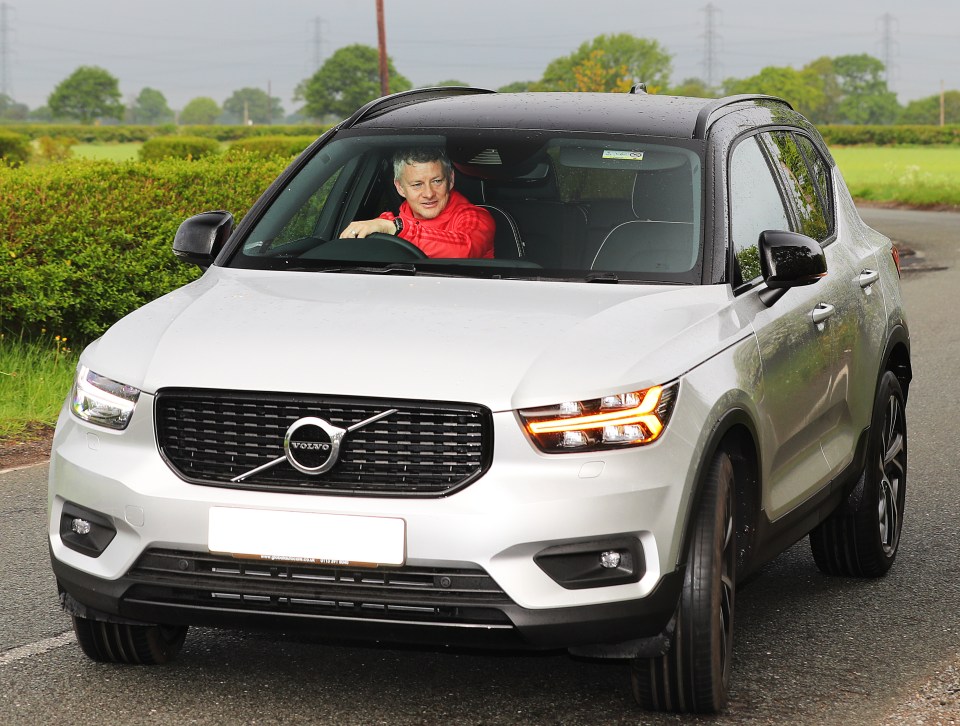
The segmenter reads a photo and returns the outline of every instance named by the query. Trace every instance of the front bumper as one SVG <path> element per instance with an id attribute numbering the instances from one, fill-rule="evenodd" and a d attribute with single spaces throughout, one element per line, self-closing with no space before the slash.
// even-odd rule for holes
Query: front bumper
<path id="1" fill-rule="evenodd" d="M 667 434 L 650 447 L 601 454 L 545 455 L 534 450 L 510 412 L 494 414 L 494 463 L 482 478 L 447 498 L 424 499 L 320 496 L 191 485 L 177 477 L 160 457 L 154 441 L 151 398 L 145 393 L 127 430 L 119 434 L 85 424 L 63 412 L 51 456 L 48 522 L 52 564 L 68 611 L 87 617 L 176 624 L 309 627 L 334 637 L 495 646 L 565 647 L 626 641 L 660 634 L 674 613 L 682 583 L 676 552 L 689 483 L 676 463 L 694 459 L 684 437 Z M 405 522 L 405 561 L 401 567 L 352 570 L 319 565 L 266 564 L 211 554 L 208 544 L 210 509 L 222 507 L 398 518 Z M 563 587 L 534 561 L 538 554 L 564 547 L 626 540 L 637 542 L 644 568 L 633 581 L 596 587 Z M 62 513 L 69 504 L 100 514 L 113 525 L 117 533 L 98 557 L 67 546 L 60 535 Z M 379 586 L 369 580 L 384 577 L 399 585 Z"/>

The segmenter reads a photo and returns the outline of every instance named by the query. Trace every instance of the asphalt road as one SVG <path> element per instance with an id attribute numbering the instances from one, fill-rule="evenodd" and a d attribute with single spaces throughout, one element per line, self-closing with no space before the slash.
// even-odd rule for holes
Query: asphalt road
<path id="1" fill-rule="evenodd" d="M 635 724 L 700 723 L 694 718 L 648 716 L 633 707 L 627 670 L 622 665 L 575 660 L 563 654 L 503 654 L 339 646 L 306 642 L 300 637 L 193 629 L 177 663 L 152 669 L 93 664 L 81 655 L 58 604 L 47 558 L 44 524 L 46 465 L 0 473 L 0 579 L 3 596 L 0 619 L 0 723 L 5 724 L 387 724 Z M 960 388 L 955 383 L 960 365 L 960 329 L 954 317 L 960 281 L 960 215 L 870 209 L 862 211 L 867 221 L 918 252 L 903 282 L 912 329 L 915 377 L 908 406 L 910 449 L 908 504 L 898 562 L 886 579 L 865 582 L 822 576 L 815 567 L 805 539 L 778 558 L 738 594 L 734 678 L 730 711 L 710 724 L 875 724 L 889 720 L 929 677 L 954 667 L 960 659 L 960 492 L 957 485 L 956 413 L 960 408 Z"/>

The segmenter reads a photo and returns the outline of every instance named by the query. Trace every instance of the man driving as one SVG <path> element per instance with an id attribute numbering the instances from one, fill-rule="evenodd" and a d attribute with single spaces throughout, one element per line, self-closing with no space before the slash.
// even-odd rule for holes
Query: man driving
<path id="1" fill-rule="evenodd" d="M 374 219 L 354 221 L 342 231 L 340 238 L 363 238 L 375 232 L 394 235 L 415 245 L 429 257 L 446 258 L 494 258 L 495 221 L 488 211 L 471 203 L 461 194 L 453 189 L 454 173 L 449 159 L 441 149 L 424 147 L 402 150 L 393 157 L 394 181 L 397 191 L 404 199 L 398 214 L 388 211 Z"/>

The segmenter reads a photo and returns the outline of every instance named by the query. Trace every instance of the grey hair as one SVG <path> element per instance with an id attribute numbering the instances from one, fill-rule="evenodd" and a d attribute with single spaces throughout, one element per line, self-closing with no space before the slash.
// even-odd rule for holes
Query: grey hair
<path id="1" fill-rule="evenodd" d="M 445 177 L 449 179 L 452 173 L 452 164 L 443 149 L 436 147 L 413 147 L 400 150 L 393 156 L 394 177 L 396 181 L 400 182 L 404 166 L 410 164 L 418 164 L 434 162 L 439 162 L 443 168 Z"/>

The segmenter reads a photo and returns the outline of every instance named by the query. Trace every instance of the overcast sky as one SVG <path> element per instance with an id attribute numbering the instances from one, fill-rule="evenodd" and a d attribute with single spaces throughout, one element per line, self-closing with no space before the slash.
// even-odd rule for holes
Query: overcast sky
<path id="1" fill-rule="evenodd" d="M 210 96 L 221 104 L 235 89 L 257 86 L 279 97 L 287 114 L 299 107 L 292 100 L 294 88 L 339 47 L 354 43 L 377 44 L 374 0 L 2 0 L 6 30 L 0 22 L 0 57 L 6 64 L 4 79 L 8 94 L 32 108 L 45 104 L 54 87 L 81 65 L 101 66 L 118 78 L 125 103 L 147 86 L 161 91 L 175 110 L 196 96 Z M 385 0 L 388 50 L 398 70 L 418 86 L 453 78 L 478 86 L 494 88 L 515 81 L 538 79 L 550 60 L 569 53 L 598 34 L 626 32 L 657 40 L 673 57 L 673 82 L 694 76 L 707 78 L 708 0 L 466 0 Z M 960 0 L 805 0 L 801 2 L 746 0 L 713 0 L 714 78 L 746 77 L 771 64 L 800 67 L 819 56 L 867 53 L 892 60 L 890 85 L 902 102 L 939 93 L 942 79 L 947 89 L 960 89 Z"/>

